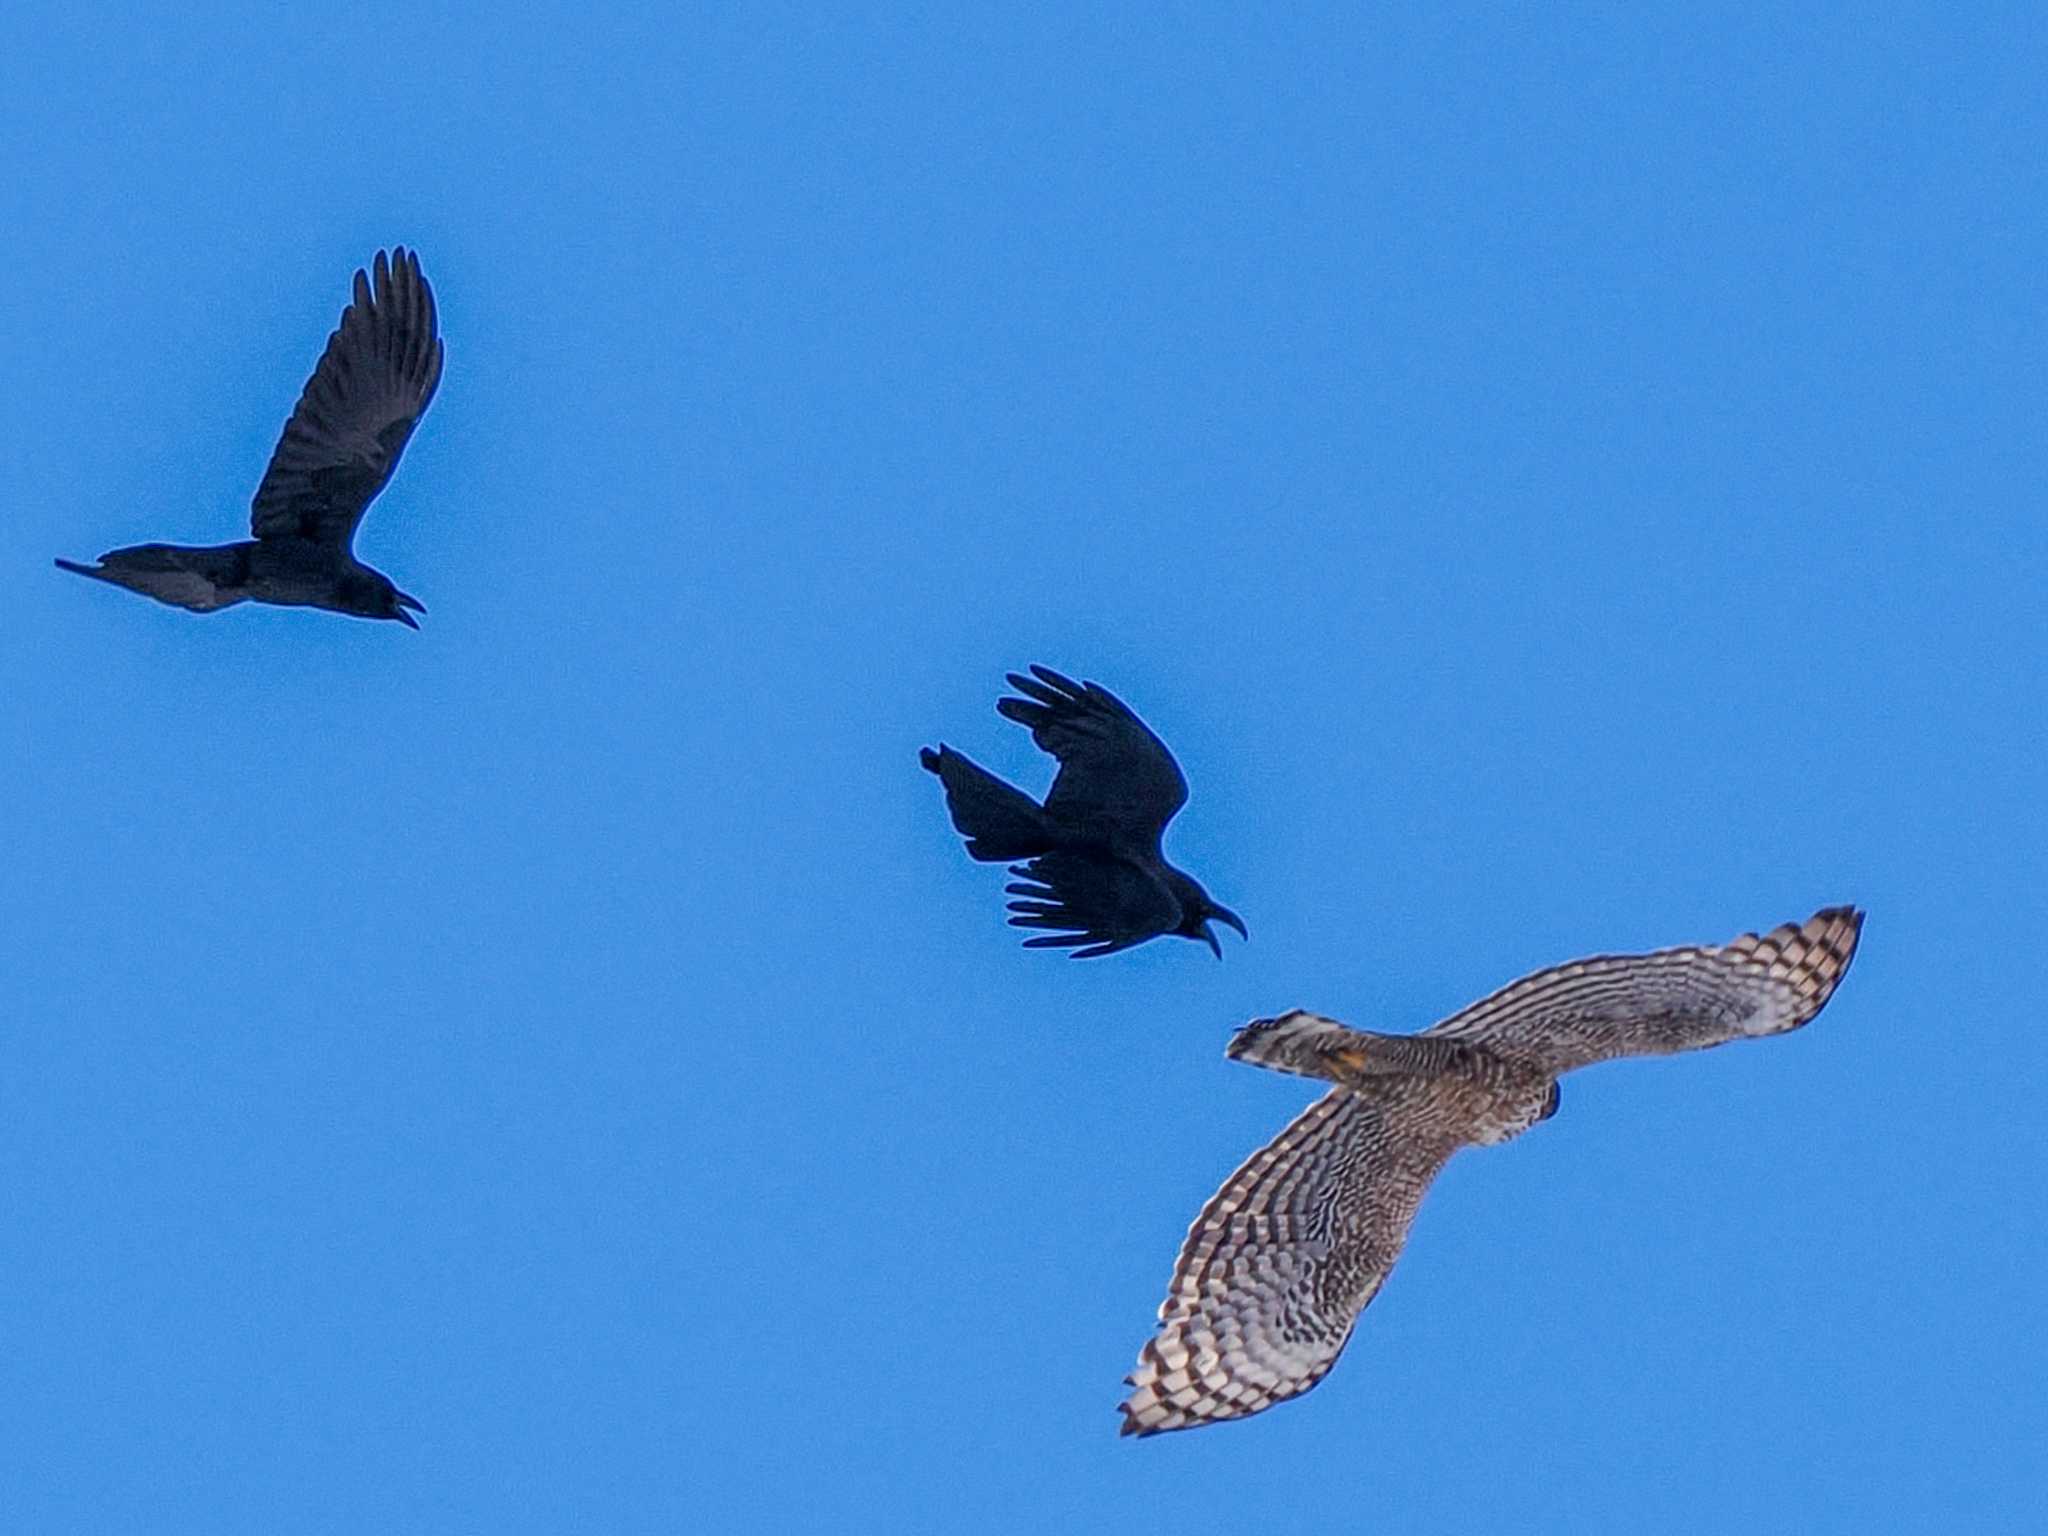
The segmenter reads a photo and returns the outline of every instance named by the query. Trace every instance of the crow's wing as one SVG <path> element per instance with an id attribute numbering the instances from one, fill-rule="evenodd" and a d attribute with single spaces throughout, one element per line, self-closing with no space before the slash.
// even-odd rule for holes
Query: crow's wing
<path id="1" fill-rule="evenodd" d="M 1825 908 L 1801 924 L 1786 924 L 1761 935 L 1750 932 L 1716 947 L 1687 946 L 1643 954 L 1598 956 L 1530 974 L 1427 1030 L 1425 1036 L 1473 1041 L 1556 1074 L 1617 1057 L 1668 1054 L 1797 1029 L 1818 1014 L 1845 973 L 1855 952 L 1864 915 L 1852 907 Z"/>
<path id="2" fill-rule="evenodd" d="M 1011 867 L 1020 880 L 1005 889 L 1020 899 L 1009 902 L 1012 926 L 1053 931 L 1025 941 L 1025 947 L 1073 947 L 1075 959 L 1104 955 L 1142 943 L 1174 928 L 1180 920 L 1180 905 L 1158 879 L 1138 866 L 1106 854 L 1057 851 Z"/>
<path id="3" fill-rule="evenodd" d="M 1029 727 L 1037 745 L 1062 764 L 1044 806 L 1055 821 L 1071 825 L 1103 825 L 1136 842 L 1155 841 L 1188 798 L 1185 778 L 1166 746 L 1123 702 L 1094 682 L 1078 684 L 1046 667 L 1032 666 L 1030 678 L 1011 673 L 1006 681 L 1026 698 L 1001 698 L 996 707 L 1005 717 Z"/>
<path id="4" fill-rule="evenodd" d="M 353 296 L 292 413 L 252 504 L 252 528 L 258 539 L 303 538 L 346 549 L 366 509 L 388 481 L 417 422 L 433 396 L 442 373 L 443 349 L 437 335 L 433 296 L 414 253 L 398 247 L 389 261 L 381 250 L 374 259 L 374 283 L 360 268 L 355 275 Z"/>

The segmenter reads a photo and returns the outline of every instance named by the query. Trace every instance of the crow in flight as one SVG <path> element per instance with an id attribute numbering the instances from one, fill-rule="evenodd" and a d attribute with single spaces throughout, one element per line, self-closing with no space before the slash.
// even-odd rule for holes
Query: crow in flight
<path id="1" fill-rule="evenodd" d="M 1023 698 L 1001 697 L 999 713 L 1029 728 L 1038 747 L 1059 759 L 1060 769 L 1043 806 L 944 745 L 920 751 L 920 762 L 944 784 L 949 812 L 973 859 L 1009 863 L 1023 882 L 1009 885 L 1012 926 L 1055 931 L 1025 940 L 1025 948 L 1067 947 L 1076 959 L 1105 955 L 1168 934 L 1206 942 L 1221 959 L 1221 948 L 1207 924 L 1214 919 L 1248 936 L 1241 919 L 1211 899 L 1195 880 L 1163 859 L 1162 830 L 1187 801 L 1188 784 L 1167 747 L 1123 702 L 1094 682 L 1078 684 L 1045 667 L 1032 666 L 1030 678 L 1011 673 L 1006 680 Z"/>
<path id="2" fill-rule="evenodd" d="M 358 269 L 350 302 L 298 401 L 253 501 L 252 540 L 217 546 L 140 545 L 109 551 L 93 567 L 58 558 L 59 568 L 96 578 L 193 611 L 211 612 L 246 600 L 321 608 L 365 618 L 392 619 L 419 628 L 408 609 L 425 612 L 423 605 L 353 556 L 352 537 L 369 505 L 390 478 L 441 377 L 443 357 L 433 298 L 415 255 L 402 247 L 374 259 L 374 282 Z"/>

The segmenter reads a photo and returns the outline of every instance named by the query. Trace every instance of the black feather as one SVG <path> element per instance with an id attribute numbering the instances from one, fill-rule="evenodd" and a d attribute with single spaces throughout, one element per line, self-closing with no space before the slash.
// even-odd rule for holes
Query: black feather
<path id="1" fill-rule="evenodd" d="M 1169 750 L 1127 705 L 1097 683 L 1076 681 L 1035 664 L 1028 674 L 1008 674 L 1016 695 L 998 699 L 997 712 L 1030 730 L 1038 747 L 1059 759 L 1060 769 L 1043 805 L 944 745 L 920 750 L 920 763 L 943 781 L 953 822 L 976 860 L 1011 862 L 1012 883 L 1005 885 L 1012 926 L 1064 931 L 1023 941 L 1027 947 L 1070 947 L 1078 959 L 1105 955 L 1168 933 L 1211 943 L 1205 923 L 1223 911 L 1192 878 L 1166 861 L 1160 848 L 1164 829 L 1187 801 L 1187 783 Z"/>

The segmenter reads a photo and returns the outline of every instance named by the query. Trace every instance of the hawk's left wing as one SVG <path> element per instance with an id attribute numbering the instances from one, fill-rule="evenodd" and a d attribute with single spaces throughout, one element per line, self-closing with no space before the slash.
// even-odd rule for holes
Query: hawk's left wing
<path id="1" fill-rule="evenodd" d="M 1454 1150 L 1465 1143 L 1456 1114 L 1426 1077 L 1404 1077 L 1376 1083 L 1366 1091 L 1335 1089 L 1313 1104 L 1240 1168 L 1208 1202 L 1190 1230 L 1159 1313 L 1160 1332 L 1143 1346 L 1122 1410 L 1124 1434 L 1150 1434 L 1254 1414 L 1315 1386 L 1336 1362 L 1356 1321 L 1392 1269 L 1426 1188 Z"/>

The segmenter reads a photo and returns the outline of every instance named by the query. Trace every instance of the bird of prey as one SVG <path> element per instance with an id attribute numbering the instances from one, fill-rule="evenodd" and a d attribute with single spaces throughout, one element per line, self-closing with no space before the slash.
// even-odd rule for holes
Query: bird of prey
<path id="1" fill-rule="evenodd" d="M 1123 702 L 1095 682 L 1077 683 L 1045 667 L 1033 666 L 1029 677 L 1009 673 L 1007 681 L 1022 697 L 999 698 L 997 711 L 1031 730 L 1036 746 L 1057 758 L 1061 766 L 1043 806 L 943 744 L 920 751 L 920 762 L 943 783 L 950 816 L 975 860 L 1010 863 L 1020 882 L 1008 885 L 1012 926 L 1049 931 L 1024 942 L 1026 948 L 1069 948 L 1076 959 L 1106 955 L 1167 934 L 1205 942 L 1221 958 L 1221 948 L 1208 922 L 1226 923 L 1248 938 L 1243 922 L 1162 856 L 1161 834 L 1189 797 L 1186 779 L 1166 746 Z"/>
<path id="2" fill-rule="evenodd" d="M 213 546 L 146 544 L 109 551 L 93 567 L 59 558 L 56 565 L 195 612 L 212 612 L 246 600 L 326 609 L 365 618 L 396 620 L 418 629 L 411 612 L 425 607 L 352 552 L 353 535 L 369 505 L 386 484 L 439 382 L 444 362 L 433 297 L 415 254 L 402 248 L 374 258 L 374 280 L 358 269 L 350 302 L 289 419 L 252 503 L 252 540 Z"/>
<path id="3" fill-rule="evenodd" d="M 1335 1085 L 1227 1180 L 1194 1221 L 1177 1262 L 1157 1334 L 1143 1347 L 1122 1407 L 1122 1433 L 1145 1435 L 1250 1415 L 1311 1389 L 1327 1373 L 1393 1266 L 1426 1187 L 1460 1147 L 1503 1143 L 1557 1111 L 1561 1073 L 1613 1058 L 1674 1053 L 1793 1030 L 1815 1018 L 1849 967 L 1864 919 L 1853 907 L 1833 907 L 1765 934 L 1743 934 L 1725 945 L 1583 959 L 1525 977 L 1415 1036 L 1360 1032 L 1301 1010 L 1249 1023 L 1229 1042 L 1228 1057 Z"/>

